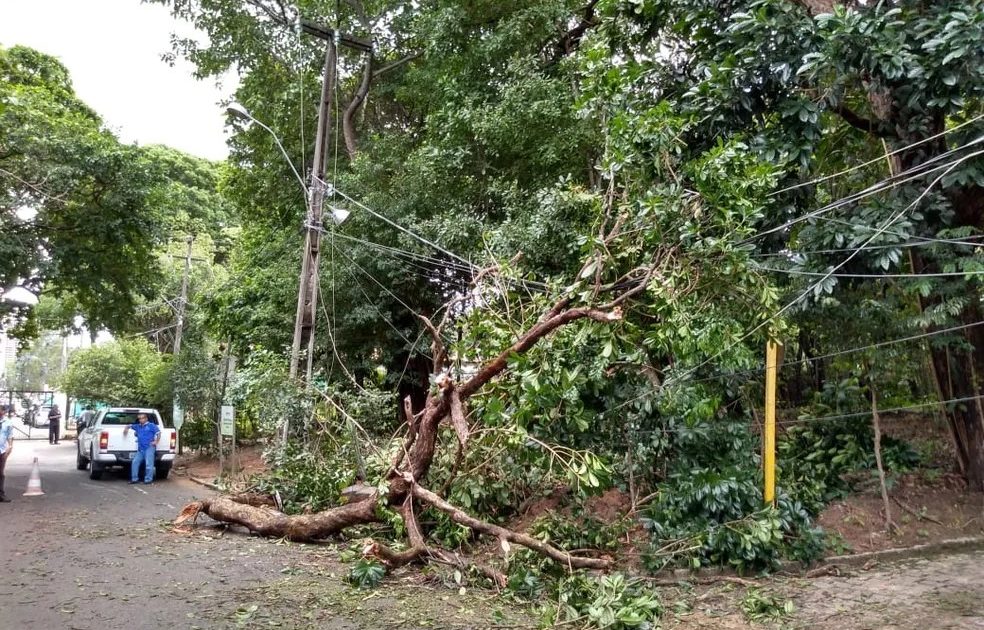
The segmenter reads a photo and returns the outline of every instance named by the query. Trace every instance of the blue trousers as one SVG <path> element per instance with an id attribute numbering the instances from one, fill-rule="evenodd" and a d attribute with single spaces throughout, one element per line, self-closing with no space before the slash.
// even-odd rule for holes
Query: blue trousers
<path id="1" fill-rule="evenodd" d="M 138 482 L 139 468 L 142 461 L 145 465 L 145 483 L 149 483 L 153 481 L 155 471 L 154 464 L 156 448 L 153 444 L 141 449 L 139 446 L 137 452 L 131 463 L 131 481 Z"/>

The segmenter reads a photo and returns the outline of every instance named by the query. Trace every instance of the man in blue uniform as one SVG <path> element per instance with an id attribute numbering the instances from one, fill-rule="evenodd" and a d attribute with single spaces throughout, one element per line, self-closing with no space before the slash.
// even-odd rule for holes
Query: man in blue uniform
<path id="1" fill-rule="evenodd" d="M 154 464 L 156 449 L 161 433 L 160 429 L 155 423 L 149 423 L 147 414 L 141 413 L 138 416 L 138 422 L 131 424 L 124 429 L 124 437 L 126 437 L 131 429 L 135 432 L 137 440 L 137 452 L 131 464 L 131 477 L 130 484 L 135 484 L 139 482 L 138 475 L 141 461 L 145 464 L 145 473 L 144 484 L 152 484 L 155 470 Z"/>

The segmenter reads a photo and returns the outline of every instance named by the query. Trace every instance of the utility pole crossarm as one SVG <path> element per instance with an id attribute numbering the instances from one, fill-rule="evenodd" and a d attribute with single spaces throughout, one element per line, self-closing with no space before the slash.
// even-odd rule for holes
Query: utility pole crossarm
<path id="1" fill-rule="evenodd" d="M 334 40 L 336 31 L 326 26 L 302 18 L 300 21 L 302 31 L 309 34 L 324 40 Z M 346 33 L 341 33 L 339 40 L 341 45 L 365 52 L 373 52 L 373 47 L 372 42 L 358 38 Z"/>

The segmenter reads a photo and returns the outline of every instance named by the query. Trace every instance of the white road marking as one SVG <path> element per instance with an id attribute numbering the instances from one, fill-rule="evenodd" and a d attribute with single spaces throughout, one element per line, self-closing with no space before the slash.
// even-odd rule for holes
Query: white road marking
<path id="1" fill-rule="evenodd" d="M 145 494 L 145 495 L 148 494 L 146 491 L 141 488 L 137 487 L 135 489 Z"/>

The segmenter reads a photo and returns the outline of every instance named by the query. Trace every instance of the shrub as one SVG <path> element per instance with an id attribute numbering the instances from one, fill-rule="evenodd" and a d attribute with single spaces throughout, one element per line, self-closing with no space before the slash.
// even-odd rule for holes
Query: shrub
<path id="1" fill-rule="evenodd" d="M 728 565 L 741 572 L 776 568 L 781 558 L 792 558 L 808 562 L 819 557 L 824 548 L 822 532 L 812 526 L 810 516 L 800 503 L 783 494 L 779 496 L 776 507 L 763 507 L 759 468 L 750 467 L 729 467 L 719 470 L 697 469 L 676 473 L 662 486 L 659 497 L 645 512 L 643 523 L 652 536 L 649 552 L 643 557 L 648 570 L 657 571 L 669 565 L 684 565 L 693 568 L 708 565 Z"/>

